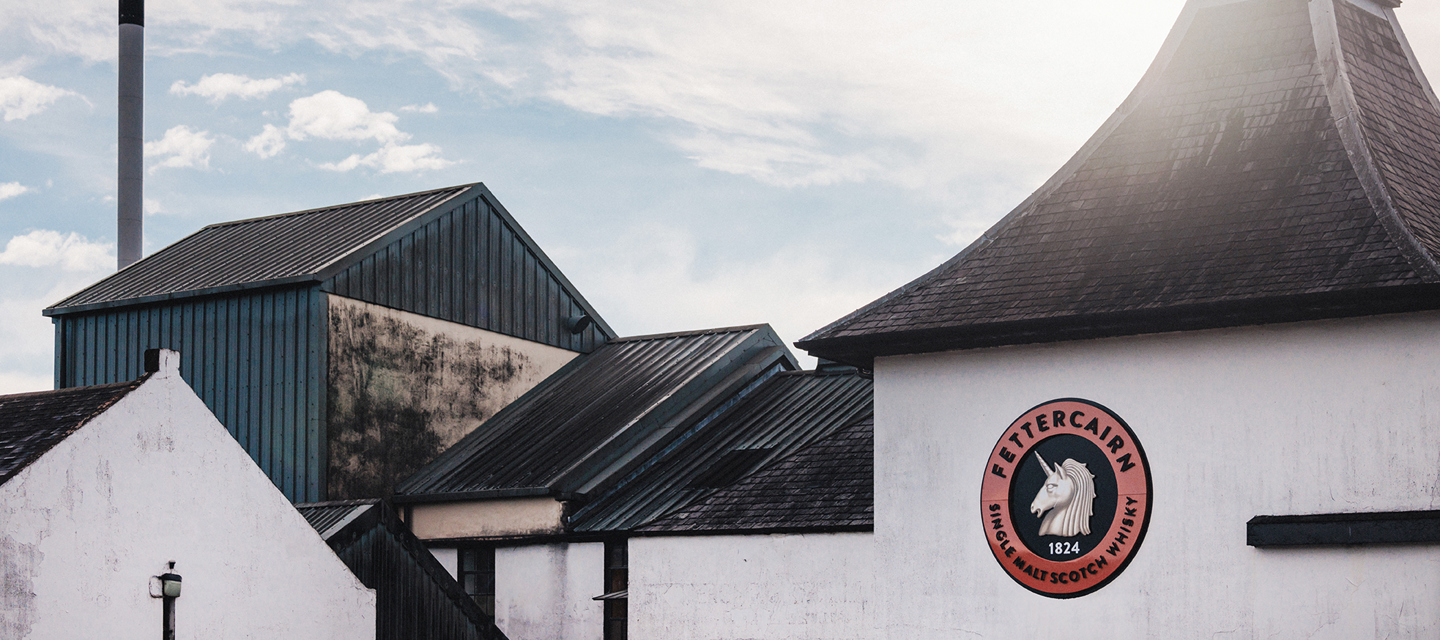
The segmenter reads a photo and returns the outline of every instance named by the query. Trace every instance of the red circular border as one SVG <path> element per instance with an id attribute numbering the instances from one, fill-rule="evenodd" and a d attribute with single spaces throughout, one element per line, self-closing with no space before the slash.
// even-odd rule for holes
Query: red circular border
<path id="1" fill-rule="evenodd" d="M 1103 405 L 1075 397 L 1048 401 L 1026 411 L 1005 430 L 987 460 L 981 490 L 981 516 L 992 553 L 1010 577 L 1030 591 L 1052 598 L 1072 598 L 1089 594 L 1107 585 L 1126 568 L 1143 541 L 1150 519 L 1153 494 L 1149 464 L 1141 444 L 1124 420 Z M 1030 551 L 1015 533 L 1009 502 L 1013 471 L 1021 459 L 1039 443 L 1057 435 L 1079 435 L 1104 450 L 1116 477 L 1118 495 L 1115 517 L 1102 542 L 1079 559 L 1061 562 L 1045 559 Z M 1065 425 L 1055 426 L 1055 413 L 1062 413 Z M 1121 446 L 1111 449 L 1116 437 L 1122 438 Z M 1094 431 L 1085 429 L 1095 419 Z"/>

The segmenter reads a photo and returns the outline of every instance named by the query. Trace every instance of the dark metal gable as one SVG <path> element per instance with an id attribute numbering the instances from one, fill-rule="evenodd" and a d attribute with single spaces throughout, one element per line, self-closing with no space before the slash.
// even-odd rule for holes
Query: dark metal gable
<path id="1" fill-rule="evenodd" d="M 616 334 L 483 184 L 476 184 L 451 201 L 373 241 L 323 272 L 323 290 L 334 294 L 567 349 L 587 353 Z M 582 326 L 574 326 L 583 316 L 591 319 Z"/>
<path id="2" fill-rule="evenodd" d="M 586 353 L 616 334 L 486 187 L 477 183 L 387 198 L 210 225 L 44 310 L 48 317 L 159 303 L 186 298 L 232 295 L 245 290 L 286 286 L 319 286 L 327 292 Z"/>

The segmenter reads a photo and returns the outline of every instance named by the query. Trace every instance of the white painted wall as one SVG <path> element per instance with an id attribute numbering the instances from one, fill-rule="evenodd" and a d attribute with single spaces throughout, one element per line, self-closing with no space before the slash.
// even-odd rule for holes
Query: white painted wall
<path id="1" fill-rule="evenodd" d="M 873 565 L 874 535 L 866 533 L 635 538 L 629 540 L 629 633 L 636 640 L 720 640 L 724 639 L 827 640 L 871 639 L 875 637 L 873 596 L 877 588 Z"/>
<path id="2" fill-rule="evenodd" d="M 437 547 L 428 549 L 434 558 L 448 571 L 452 578 L 459 580 L 458 571 L 459 566 L 458 555 L 458 549 L 454 548 Z"/>
<path id="3" fill-rule="evenodd" d="M 149 579 L 165 571 L 168 560 L 185 580 L 177 604 L 178 637 L 214 640 L 250 638 L 374 638 L 375 594 L 360 583 L 175 373 L 158 374 L 0 486 L 0 636 L 8 640 L 46 640 L 56 638 L 154 639 L 161 633 L 162 600 L 149 597 Z"/>
<path id="4" fill-rule="evenodd" d="M 1027 638 L 1440 638 L 1440 545 L 1263 550 L 1245 546 L 1245 523 L 1254 515 L 1440 509 L 1440 314 L 1420 313 L 1367 318 L 885 358 L 876 364 L 876 487 L 878 592 L 889 639 L 980 637 Z M 1150 457 L 1155 503 L 1149 532 L 1128 569 L 1100 592 L 1072 600 L 1046 599 L 1016 585 L 990 555 L 979 513 L 979 491 L 986 458 L 1010 422 L 1035 404 L 1072 395 L 1105 404 L 1130 424 Z"/>
<path id="5" fill-rule="evenodd" d="M 604 543 L 563 543 L 500 548 L 496 549 L 496 624 L 512 640 L 600 640 L 603 636 L 603 604 L 591 599 L 604 593 Z"/>

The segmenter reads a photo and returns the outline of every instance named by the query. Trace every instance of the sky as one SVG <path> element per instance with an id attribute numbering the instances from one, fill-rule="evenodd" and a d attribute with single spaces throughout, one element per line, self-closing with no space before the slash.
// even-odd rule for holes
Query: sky
<path id="1" fill-rule="evenodd" d="M 618 333 L 629 335 L 767 322 L 790 343 L 941 264 L 1017 205 L 1065 162 L 1122 101 L 1147 68 L 1184 4 L 1183 0 L 893 0 L 886 2 L 615 0 L 148 0 L 146 9 L 145 252 L 149 254 L 211 223 L 483 181 Z M 114 271 L 117 23 L 115 1 L 0 2 L 0 394 L 52 387 L 53 327 L 40 310 Z M 1440 4 L 1410 0 L 1398 13 L 1423 67 L 1440 70 Z"/>

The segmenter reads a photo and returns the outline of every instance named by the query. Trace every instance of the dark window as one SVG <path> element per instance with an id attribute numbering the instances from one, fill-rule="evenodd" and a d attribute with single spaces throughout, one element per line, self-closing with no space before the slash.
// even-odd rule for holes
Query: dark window
<path id="1" fill-rule="evenodd" d="M 626 540 L 605 542 L 605 594 L 625 594 L 618 597 L 604 599 L 604 640 L 625 640 L 627 636 L 628 570 L 628 549 Z"/>
<path id="2" fill-rule="evenodd" d="M 488 615 L 493 616 L 495 611 L 495 547 L 477 546 L 458 549 L 459 581 L 462 587 Z"/>

